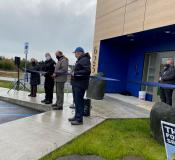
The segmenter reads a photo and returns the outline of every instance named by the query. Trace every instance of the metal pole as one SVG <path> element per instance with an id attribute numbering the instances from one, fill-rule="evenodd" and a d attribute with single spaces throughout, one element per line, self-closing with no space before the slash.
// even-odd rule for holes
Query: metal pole
<path id="1" fill-rule="evenodd" d="M 26 87 L 26 79 L 28 82 L 27 77 L 27 54 L 25 54 L 25 72 L 24 83 L 24 87 Z"/>
<path id="2" fill-rule="evenodd" d="M 25 86 L 24 90 L 26 87 L 26 80 L 28 82 L 27 69 L 27 61 L 28 47 L 28 43 L 26 41 L 25 46 L 25 52 L 24 50 L 25 56 L 25 70 L 24 83 L 24 88 Z"/>
<path id="3" fill-rule="evenodd" d="M 20 80 L 19 79 L 19 65 L 17 66 L 18 68 L 18 74 L 17 87 L 17 91 L 19 91 Z"/>

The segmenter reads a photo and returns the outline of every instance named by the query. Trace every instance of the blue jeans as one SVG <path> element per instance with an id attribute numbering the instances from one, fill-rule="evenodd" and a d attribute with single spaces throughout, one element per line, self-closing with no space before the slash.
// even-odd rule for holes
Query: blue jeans
<path id="1" fill-rule="evenodd" d="M 81 87 L 72 86 L 73 93 L 73 97 L 75 105 L 75 120 L 80 121 L 78 122 L 82 122 L 83 121 L 84 107 L 84 97 L 86 89 L 80 88 Z"/>

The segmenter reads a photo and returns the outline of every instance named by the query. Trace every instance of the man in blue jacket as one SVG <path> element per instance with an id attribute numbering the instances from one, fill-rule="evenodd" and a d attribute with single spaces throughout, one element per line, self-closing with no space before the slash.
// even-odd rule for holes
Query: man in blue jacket
<path id="1" fill-rule="evenodd" d="M 91 66 L 90 57 L 89 53 L 85 53 L 83 48 L 81 47 L 77 47 L 73 53 L 75 53 L 75 56 L 77 59 L 71 79 L 72 89 L 73 93 L 73 97 L 75 105 L 75 115 L 74 117 L 69 119 L 72 125 L 79 125 L 83 124 L 84 103 L 84 96 L 89 84 L 89 80 L 91 72 Z"/>

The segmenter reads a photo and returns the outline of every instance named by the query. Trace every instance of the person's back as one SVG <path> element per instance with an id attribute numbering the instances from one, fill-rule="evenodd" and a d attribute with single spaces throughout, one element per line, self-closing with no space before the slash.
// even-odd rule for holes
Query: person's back
<path id="1" fill-rule="evenodd" d="M 30 83 L 34 85 L 39 85 L 40 83 L 40 73 L 38 72 L 39 73 L 35 72 L 31 72 Z M 32 71 L 39 71 L 39 67 L 37 63 L 35 64 L 33 64 L 31 68 Z"/>
<path id="2" fill-rule="evenodd" d="M 30 77 L 31 92 L 28 96 L 35 97 L 36 97 L 37 89 L 37 85 L 41 84 L 40 83 L 40 76 L 39 72 L 36 72 L 40 70 L 39 69 L 38 65 L 37 60 L 36 61 L 33 57 L 31 60 L 32 66 L 30 67 L 32 68 L 25 70 L 31 74 Z"/>

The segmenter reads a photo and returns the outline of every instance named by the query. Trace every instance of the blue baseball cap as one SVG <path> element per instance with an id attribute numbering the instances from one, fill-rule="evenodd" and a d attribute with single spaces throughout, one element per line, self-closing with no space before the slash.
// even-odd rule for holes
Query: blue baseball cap
<path id="1" fill-rule="evenodd" d="M 84 53 L 85 53 L 83 48 L 81 47 L 77 47 L 73 53 L 79 52 Z"/>

